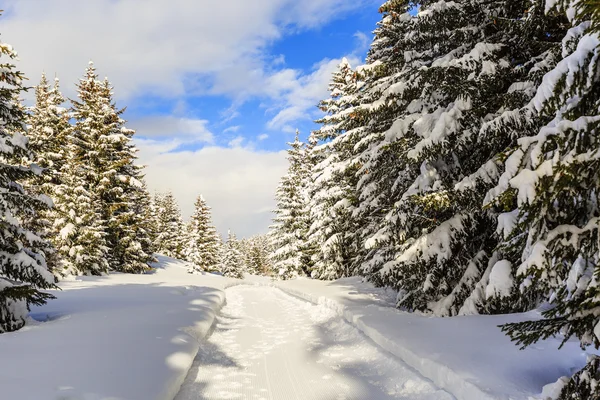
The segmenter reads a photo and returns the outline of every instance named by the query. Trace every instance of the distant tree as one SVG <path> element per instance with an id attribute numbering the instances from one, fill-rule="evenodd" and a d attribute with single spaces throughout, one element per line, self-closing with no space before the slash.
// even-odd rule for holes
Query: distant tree
<path id="1" fill-rule="evenodd" d="M 186 260 L 192 263 L 189 272 L 214 271 L 218 270 L 219 254 L 219 237 L 215 228 L 212 223 L 210 208 L 202 196 L 199 196 L 195 203 L 195 210 L 188 224 L 187 231 L 187 246 L 185 250 Z"/>
<path id="2" fill-rule="evenodd" d="M 238 241 L 234 233 L 228 230 L 228 238 L 222 249 L 221 272 L 224 276 L 241 279 L 243 278 L 244 266 L 244 262 Z"/>
<path id="3" fill-rule="evenodd" d="M 158 230 L 158 235 L 156 241 L 156 251 L 169 257 L 185 259 L 184 248 L 184 243 L 185 231 L 180 211 L 175 198 L 171 192 L 167 192 L 165 195 L 157 198 Z"/>

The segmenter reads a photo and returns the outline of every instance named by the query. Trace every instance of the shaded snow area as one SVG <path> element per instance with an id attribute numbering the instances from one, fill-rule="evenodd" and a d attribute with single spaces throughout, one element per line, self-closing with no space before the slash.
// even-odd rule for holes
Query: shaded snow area
<path id="1" fill-rule="evenodd" d="M 436 387 L 400 360 L 379 348 L 330 308 L 323 305 L 315 305 L 288 295 L 277 289 L 265 286 L 237 286 L 227 289 L 227 304 L 221 312 L 214 332 L 208 341 L 202 345 L 191 370 L 176 400 L 217 399 L 295 400 L 390 399 L 452 400 L 452 396 Z"/>
<path id="2" fill-rule="evenodd" d="M 31 319 L 23 330 L 0 335 L 0 352 L 3 361 L 0 365 L 0 398 L 15 400 L 112 400 L 121 399 L 136 400 L 173 399 L 190 367 L 199 347 L 199 340 L 205 336 L 212 325 L 217 311 L 224 302 L 224 293 L 221 289 L 230 281 L 225 278 L 208 275 L 191 275 L 187 273 L 187 264 L 161 256 L 157 272 L 150 275 L 132 275 L 116 274 L 104 277 L 88 277 L 70 282 L 61 282 L 62 291 L 56 292 L 57 299 L 32 310 Z"/>
<path id="3" fill-rule="evenodd" d="M 558 351 L 561 338 L 551 339 L 539 342 L 522 351 L 499 330 L 498 326 L 505 323 L 539 318 L 539 312 L 493 316 L 463 316 L 448 318 L 439 318 L 407 313 L 394 308 L 394 297 L 392 293 L 363 282 L 358 278 L 348 278 L 330 282 L 300 278 L 292 281 L 278 282 L 274 285 L 287 292 L 317 304 L 327 306 L 352 324 L 381 347 L 405 362 L 436 385 L 462 400 L 547 400 L 542 394 L 544 386 L 553 384 L 563 376 L 570 376 L 585 365 L 587 354 L 581 350 L 577 341 L 569 341 Z M 552 386 L 547 386 L 545 394 L 551 391 Z"/>

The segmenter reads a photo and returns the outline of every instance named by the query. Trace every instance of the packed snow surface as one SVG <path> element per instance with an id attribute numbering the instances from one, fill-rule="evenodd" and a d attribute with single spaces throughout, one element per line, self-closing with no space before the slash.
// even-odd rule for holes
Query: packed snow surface
<path id="1" fill-rule="evenodd" d="M 544 386 L 552 384 L 564 376 L 570 376 L 585 365 L 588 354 L 580 348 L 577 341 L 571 339 L 558 351 L 562 337 L 538 342 L 522 351 L 497 327 L 501 324 L 541 318 L 538 312 L 504 315 L 477 315 L 442 318 L 404 312 L 394 308 L 395 292 L 374 287 L 360 278 L 347 278 L 329 282 L 300 278 L 292 281 L 276 282 L 276 286 L 289 293 L 317 304 L 324 305 L 335 311 L 381 347 L 402 360 L 436 385 L 461 400 L 548 400 L 542 393 Z"/>
<path id="2" fill-rule="evenodd" d="M 344 320 L 332 309 L 323 305 L 315 305 L 293 297 L 275 288 L 264 286 L 237 286 L 227 290 L 227 304 L 218 318 L 216 330 L 200 350 L 192 368 L 176 400 L 218 399 L 295 400 L 379 399 L 452 400 L 452 396 L 436 387 L 400 360 L 381 349 Z"/>

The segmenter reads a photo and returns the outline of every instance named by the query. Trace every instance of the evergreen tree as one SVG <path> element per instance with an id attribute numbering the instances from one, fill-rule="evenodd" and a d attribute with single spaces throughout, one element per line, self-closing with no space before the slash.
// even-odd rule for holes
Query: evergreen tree
<path id="1" fill-rule="evenodd" d="M 22 327 L 31 304 L 40 305 L 54 297 L 40 290 L 55 288 L 54 277 L 47 269 L 43 250 L 48 246 L 38 235 L 24 228 L 21 221 L 32 217 L 36 210 L 46 206 L 40 198 L 26 192 L 20 182 L 30 179 L 35 172 L 40 173 L 39 169 L 31 168 L 12 161 L 19 158 L 30 159 L 28 152 L 28 142 L 25 136 L 25 117 L 20 104 L 15 101 L 24 90 L 22 83 L 23 76 L 12 63 L 17 55 L 9 44 L 0 42 L 0 107 L 0 137 L 3 144 L 0 148 L 0 180 L 1 194 L 0 211 L 2 215 L 0 222 L 2 234 L 0 238 L 0 332 L 14 331 Z"/>
<path id="2" fill-rule="evenodd" d="M 566 1 L 547 1 L 548 15 L 556 13 L 568 16 L 572 27 L 565 33 L 562 42 L 562 59 L 545 76 L 528 108 L 544 125 L 537 130 L 526 131 L 506 157 L 505 170 L 496 187 L 488 193 L 488 201 L 503 208 L 501 227 L 506 234 L 503 242 L 504 258 L 493 267 L 506 272 L 495 279 L 500 287 L 507 280 L 515 280 L 513 286 L 520 289 L 519 295 L 533 301 L 548 300 L 552 306 L 543 313 L 544 319 L 504 325 L 503 329 L 519 344 L 527 346 L 547 337 L 563 334 L 563 343 L 573 336 L 577 337 L 583 347 L 590 345 L 600 349 L 600 307 L 598 278 L 600 274 L 599 260 L 600 256 L 599 239 L 600 214 L 598 194 L 600 190 L 600 173 L 598 157 L 600 142 L 600 39 L 597 27 L 598 21 L 591 2 L 577 3 Z M 561 393 L 560 399 L 584 399 L 600 397 L 600 387 L 595 383 L 599 373 L 597 357 L 591 357 L 586 367 L 574 376 Z"/>
<path id="3" fill-rule="evenodd" d="M 68 157 L 69 145 L 69 138 L 72 128 L 69 122 L 70 118 L 67 111 L 62 105 L 65 101 L 59 89 L 59 82 L 56 78 L 53 87 L 50 86 L 44 73 L 39 84 L 35 89 L 35 104 L 30 110 L 27 121 L 29 126 L 27 134 L 29 141 L 29 147 L 35 157 L 30 161 L 43 169 L 43 173 L 28 180 L 25 184 L 31 192 L 54 199 L 56 195 L 56 190 L 63 182 L 62 174 L 65 163 Z M 26 225 L 39 233 L 41 237 L 53 242 L 57 234 L 53 227 L 53 223 L 56 218 L 56 210 L 49 208 L 40 210 L 30 221 L 25 221 Z M 51 270 L 57 268 L 60 261 L 57 254 L 49 250 L 46 254 L 46 259 L 48 266 Z"/>
<path id="4" fill-rule="evenodd" d="M 243 262 L 243 257 L 239 248 L 240 247 L 236 237 L 231 231 L 228 231 L 228 238 L 222 249 L 221 270 L 223 276 L 241 279 L 243 278 L 244 267 Z"/>
<path id="5" fill-rule="evenodd" d="M 296 135 L 294 142 L 287 144 L 291 147 L 288 151 L 288 159 L 289 163 L 288 172 L 282 179 L 276 193 L 277 205 L 275 212 L 276 216 L 270 233 L 274 252 L 272 256 L 274 268 L 282 279 L 288 279 L 307 272 L 302 264 L 302 249 L 306 242 L 308 227 L 308 220 L 304 212 L 306 199 L 303 185 L 306 181 L 305 177 L 307 173 L 303 150 L 304 144 L 300 141 L 298 131 Z"/>
<path id="6" fill-rule="evenodd" d="M 272 271 L 272 267 L 270 257 L 271 252 L 269 236 L 265 235 L 257 235 L 250 238 L 240 241 L 240 246 L 246 267 L 247 273 L 258 275 L 270 275 Z"/>
<path id="7" fill-rule="evenodd" d="M 83 173 L 80 161 L 74 156 L 78 151 L 78 144 L 72 142 L 68 147 L 69 152 L 65 163 L 60 172 L 62 182 L 55 188 L 55 219 L 53 223 L 53 241 L 59 260 L 58 273 L 63 276 L 74 275 L 101 275 L 107 273 L 109 269 L 107 254 L 109 250 L 107 246 L 105 228 L 100 210 L 101 206 L 97 197 L 87 189 L 87 183 L 83 178 Z"/>
<path id="8" fill-rule="evenodd" d="M 306 214 L 310 216 L 307 251 L 312 252 L 311 276 L 323 279 L 334 279 L 355 274 L 354 267 L 360 245 L 357 234 L 358 224 L 353 215 L 353 211 L 357 203 L 355 193 L 356 183 L 356 166 L 350 163 L 358 136 L 356 131 L 352 131 L 353 121 L 348 121 L 347 117 L 357 101 L 357 75 L 352 69 L 345 57 L 338 67 L 329 86 L 330 98 L 322 101 L 318 107 L 328 115 L 316 122 L 323 125 L 320 129 L 311 133 L 307 150 L 307 163 L 312 167 L 306 175 L 309 179 L 307 192 L 310 198 L 306 200 L 307 207 Z"/>
<path id="9" fill-rule="evenodd" d="M 210 208 L 202 196 L 199 196 L 195 203 L 195 210 L 188 225 L 188 242 L 185 250 L 186 256 L 186 260 L 193 264 L 189 271 L 191 273 L 197 271 L 207 271 L 212 272 L 218 270 L 219 254 L 219 238 L 216 230 L 212 223 Z"/>
<path id="10" fill-rule="evenodd" d="M 495 157 L 516 139 L 505 133 L 504 125 L 511 121 L 507 112 L 524 106 L 531 97 L 531 87 L 535 85 L 536 71 L 556 41 L 534 6 L 525 14 L 529 2 L 499 1 L 493 2 L 467 1 L 447 3 L 422 2 L 416 15 L 410 16 L 412 2 L 390 1 L 381 7 L 384 14 L 370 56 L 370 63 L 384 67 L 374 67 L 365 96 L 374 102 L 366 107 L 376 110 L 367 117 L 369 132 L 363 141 L 365 149 L 358 161 L 363 164 L 360 183 L 361 211 L 377 232 L 365 241 L 365 246 L 377 249 L 369 254 L 375 266 L 367 260 L 366 273 L 381 270 L 375 281 L 391 285 L 400 291 L 397 305 L 412 310 L 428 311 L 443 316 L 467 312 L 463 305 L 475 289 L 493 255 L 496 246 L 495 229 L 496 216 L 490 209 L 481 209 L 486 186 L 491 187 L 500 170 Z M 478 135 L 488 122 L 496 127 L 495 135 L 481 142 Z"/>
<path id="11" fill-rule="evenodd" d="M 158 228 L 158 234 L 155 245 L 156 251 L 169 257 L 181 259 L 185 259 L 184 248 L 185 239 L 184 241 L 185 231 L 180 211 L 172 192 L 167 192 L 166 194 L 157 198 Z"/>
<path id="12" fill-rule="evenodd" d="M 99 81 L 92 62 L 78 85 L 78 101 L 73 101 L 73 116 L 75 120 L 74 135 L 77 146 L 75 156 L 80 163 L 87 189 L 92 195 L 98 197 L 99 211 L 106 234 L 110 267 L 114 270 L 137 273 L 148 270 L 148 264 L 152 259 L 152 255 L 144 252 L 140 241 L 144 242 L 148 239 L 141 225 L 143 216 L 134 212 L 134 203 L 138 198 L 142 185 L 141 167 L 134 165 L 137 150 L 131 142 L 134 131 L 126 128 L 125 123 L 121 116 L 125 109 L 118 110 L 112 99 L 112 88 L 107 79 Z"/>

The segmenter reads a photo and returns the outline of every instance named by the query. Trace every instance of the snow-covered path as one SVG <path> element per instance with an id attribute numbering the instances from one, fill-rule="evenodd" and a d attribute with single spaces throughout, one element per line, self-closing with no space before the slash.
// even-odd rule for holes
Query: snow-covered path
<path id="1" fill-rule="evenodd" d="M 270 287 L 238 286 L 227 289 L 227 305 L 222 309 L 214 333 L 202 346 L 176 400 L 217 399 L 313 400 L 362 399 L 376 400 L 381 399 L 448 400 L 454 399 L 448 393 L 440 390 L 405 364 L 379 348 L 329 309 L 323 306 L 310 304 Z"/>

